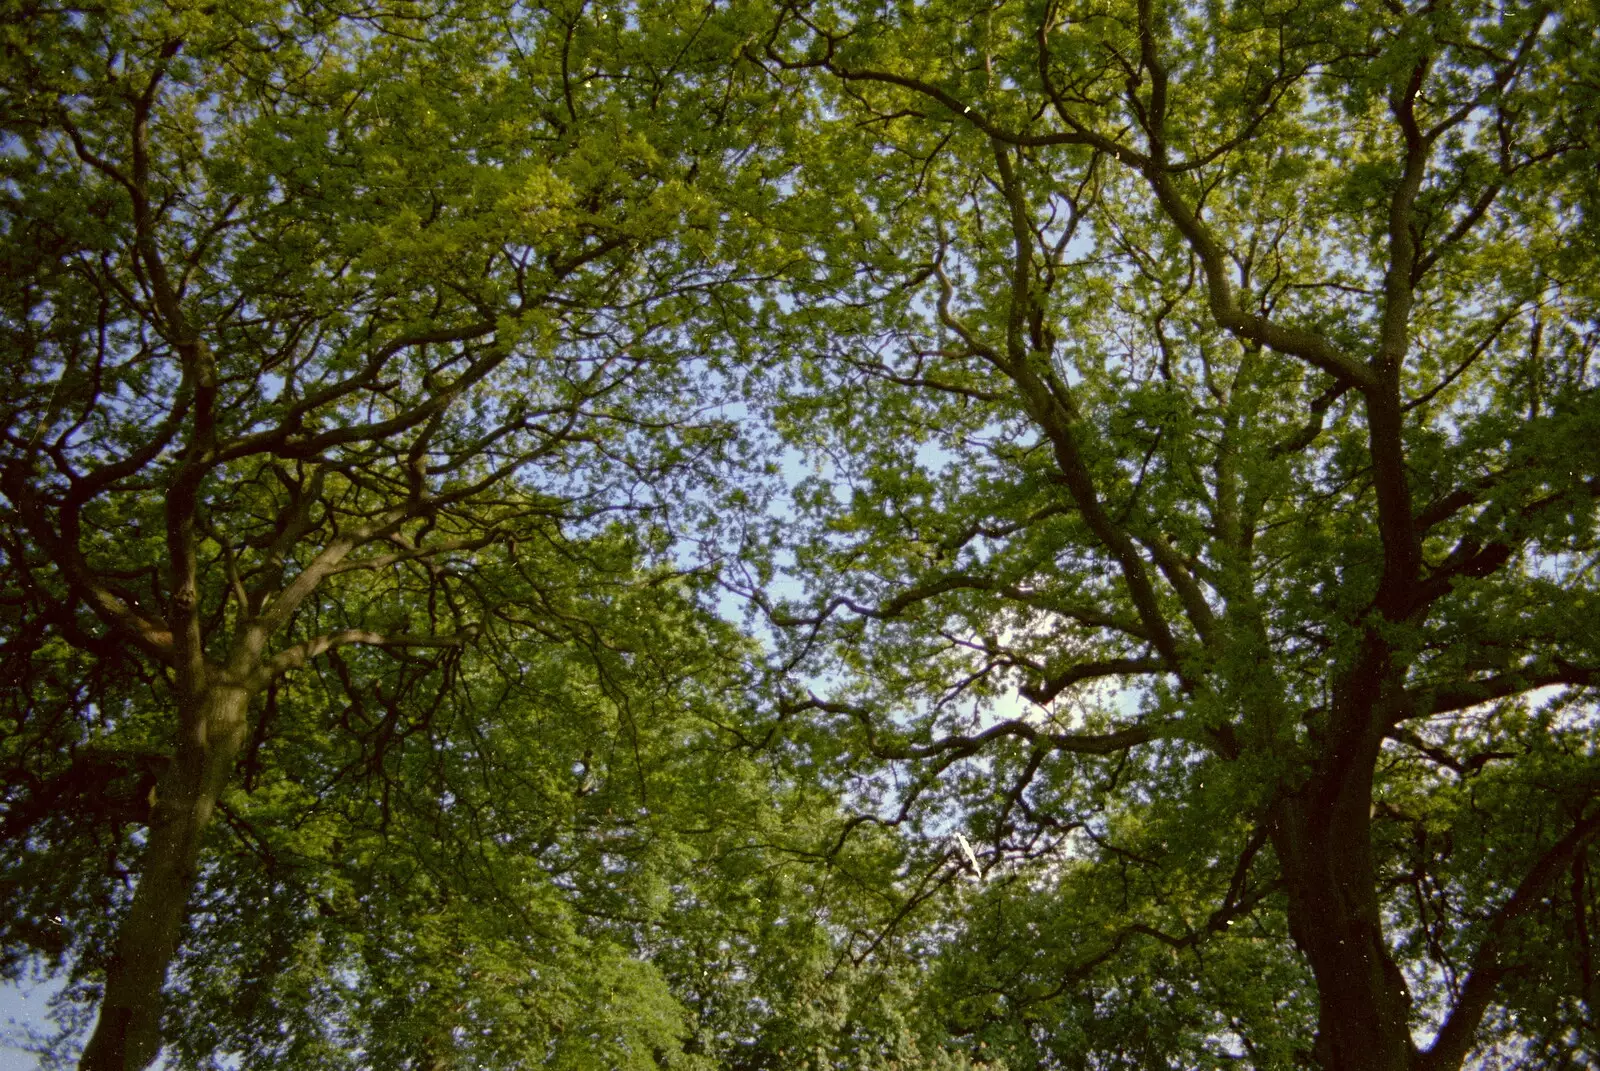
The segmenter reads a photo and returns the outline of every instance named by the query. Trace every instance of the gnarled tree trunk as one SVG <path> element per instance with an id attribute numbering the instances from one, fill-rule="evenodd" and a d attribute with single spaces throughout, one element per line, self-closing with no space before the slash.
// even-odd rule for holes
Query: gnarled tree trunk
<path id="1" fill-rule="evenodd" d="M 1326 1071 L 1406 1071 L 1417 1055 L 1409 1033 L 1410 992 L 1385 943 L 1376 891 L 1376 874 L 1370 836 L 1371 765 L 1362 763 L 1345 777 L 1331 776 L 1313 779 L 1300 793 L 1280 803 L 1274 818 L 1272 836 L 1288 896 L 1288 921 L 1292 937 L 1309 962 L 1317 984 L 1320 1007 L 1315 1056 Z"/>

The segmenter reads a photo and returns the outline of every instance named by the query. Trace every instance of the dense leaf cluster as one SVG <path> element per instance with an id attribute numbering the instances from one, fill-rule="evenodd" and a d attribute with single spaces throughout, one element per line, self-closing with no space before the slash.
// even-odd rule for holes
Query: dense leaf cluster
<path id="1" fill-rule="evenodd" d="M 1600 834 L 1596 502 L 1600 492 L 1600 56 L 1593 13 L 1579 3 L 1076 0 L 777 3 L 256 0 L 226 5 L 116 0 L 0 12 L 0 781 L 0 974 L 64 982 L 51 1058 L 94 1068 L 190 1067 L 1085 1068 L 1584 1066 L 1600 1052 L 1592 843 Z"/>

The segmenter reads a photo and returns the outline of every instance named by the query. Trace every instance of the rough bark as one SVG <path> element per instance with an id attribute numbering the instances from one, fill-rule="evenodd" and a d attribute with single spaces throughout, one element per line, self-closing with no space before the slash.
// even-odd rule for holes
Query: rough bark
<path id="1" fill-rule="evenodd" d="M 1371 832 L 1374 774 L 1388 720 L 1384 713 L 1403 690 L 1386 644 L 1370 632 L 1359 656 L 1341 678 L 1321 734 L 1320 757 L 1306 781 L 1281 799 L 1271 818 L 1271 835 L 1285 881 L 1290 934 L 1308 961 L 1318 986 L 1320 1010 L 1314 1057 L 1326 1071 L 1404 1071 L 1414 1066 L 1418 1054 L 1409 1032 L 1410 992 L 1384 937 Z"/>
<path id="2" fill-rule="evenodd" d="M 1314 1055 L 1325 1071 L 1405 1071 L 1416 1058 L 1408 1027 L 1410 995 L 1384 941 L 1378 904 L 1368 816 L 1371 774 L 1363 769 L 1326 799 L 1317 781 L 1279 806 L 1272 837 L 1286 882 L 1290 933 L 1309 963 L 1318 987 L 1320 1010 Z"/>
<path id="3" fill-rule="evenodd" d="M 162 987 L 179 943 L 188 902 L 196 882 L 201 841 L 247 734 L 248 690 L 236 684 L 220 683 L 209 685 L 183 715 L 183 728 L 173 761 L 159 784 L 139 879 L 132 905 L 119 931 L 115 953 L 109 965 L 99 1019 L 81 1061 L 81 1071 L 138 1071 L 152 1064 L 161 1047 Z"/>

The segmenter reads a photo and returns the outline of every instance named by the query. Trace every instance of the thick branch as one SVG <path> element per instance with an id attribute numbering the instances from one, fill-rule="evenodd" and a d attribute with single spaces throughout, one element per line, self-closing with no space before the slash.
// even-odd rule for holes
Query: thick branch
<path id="1" fill-rule="evenodd" d="M 330 541 L 277 595 L 266 601 L 262 613 L 251 626 L 261 644 L 286 623 L 301 603 L 315 591 L 322 581 L 332 574 L 356 547 L 371 541 L 384 538 L 395 531 L 416 512 L 412 509 L 400 507 L 385 512 L 371 523 Z"/>
<path id="2" fill-rule="evenodd" d="M 1529 667 L 1477 681 L 1463 682 L 1431 688 L 1409 688 L 1401 706 L 1404 718 L 1424 717 L 1462 710 L 1550 686 L 1565 685 L 1575 687 L 1592 686 L 1600 682 L 1600 670 L 1571 664 L 1557 658 L 1553 666 L 1542 669 Z"/>
<path id="3" fill-rule="evenodd" d="M 1371 363 L 1375 382 L 1364 389 L 1368 419 L 1368 440 L 1384 563 L 1377 604 L 1389 620 L 1402 620 L 1414 610 L 1416 584 L 1422 560 L 1420 541 L 1415 530 L 1414 508 L 1408 483 L 1400 391 L 1401 370 L 1410 345 L 1410 317 L 1414 302 L 1414 270 L 1418 253 L 1413 212 L 1433 143 L 1417 129 L 1415 105 L 1430 64 L 1426 58 L 1414 65 L 1404 88 L 1390 104 L 1404 136 L 1405 154 L 1402 175 L 1390 199 L 1388 225 L 1389 253 L 1384 285 L 1378 346 Z"/>
<path id="4" fill-rule="evenodd" d="M 337 647 L 359 645 L 389 648 L 450 648 L 461 647 L 477 637 L 479 630 L 474 626 L 453 634 L 423 635 L 400 633 L 386 633 L 361 629 L 349 629 L 322 635 L 285 649 L 263 663 L 252 679 L 252 687 L 258 689 L 266 686 L 273 679 L 285 673 L 303 666 L 316 657 Z"/>
<path id="5" fill-rule="evenodd" d="M 1557 877 L 1571 866 L 1573 859 L 1600 831 L 1600 809 L 1578 822 L 1568 834 L 1546 851 L 1492 918 L 1472 962 L 1469 975 L 1460 996 L 1440 1030 L 1432 1046 L 1421 1056 L 1421 1071 L 1452 1071 L 1460 1066 L 1474 1045 L 1477 1031 L 1501 981 L 1510 968 L 1502 961 L 1506 935 L 1514 922 L 1537 906 Z"/>
<path id="6" fill-rule="evenodd" d="M 1190 207 L 1167 172 L 1151 164 L 1143 172 L 1164 212 L 1179 230 L 1199 258 L 1204 272 L 1210 309 L 1216 322 L 1242 340 L 1260 345 L 1302 360 L 1322 370 L 1342 383 L 1362 389 L 1376 385 L 1376 378 L 1370 370 L 1321 336 L 1309 331 L 1277 324 L 1263 316 L 1245 313 L 1237 304 L 1229 274 L 1228 258 L 1216 237 Z"/>
<path id="7" fill-rule="evenodd" d="M 1027 411 L 1049 438 L 1061 475 L 1077 508 L 1092 532 L 1116 559 L 1131 598 L 1152 644 L 1165 660 L 1170 671 L 1182 675 L 1179 647 L 1160 605 L 1142 556 L 1127 530 L 1112 519 L 1102 503 L 1092 475 L 1079 446 L 1076 414 L 1069 387 L 1048 367 L 1037 367 L 1044 352 L 1044 339 L 1029 336 L 1033 311 L 1036 301 L 1032 291 L 1032 234 L 1028 225 L 1026 202 L 1006 148 L 995 144 L 994 153 L 1008 205 L 1014 241 L 1014 262 L 1009 300 L 1007 347 L 1000 369 L 1016 383 Z M 1196 622 L 1197 631 L 1206 623 Z"/>
<path id="8" fill-rule="evenodd" d="M 388 362 L 401 351 L 422 346 L 472 341 L 493 332 L 495 321 L 483 320 L 462 326 L 421 331 L 395 339 L 374 351 L 360 371 L 310 394 L 291 407 L 276 427 L 221 444 L 217 452 L 219 464 L 267 451 L 282 456 L 309 457 L 332 446 L 386 439 L 415 427 L 450 405 L 467 387 L 486 376 L 507 357 L 507 351 L 493 350 L 477 360 L 456 380 L 395 417 L 381 423 L 352 423 L 314 436 L 292 440 L 310 414 L 373 385 Z"/>
<path id="9" fill-rule="evenodd" d="M 0 485 L 11 500 L 29 534 L 62 573 L 68 584 L 81 593 L 94 613 L 121 637 L 146 653 L 163 661 L 170 660 L 173 654 L 172 634 L 164 623 L 142 612 L 131 600 L 120 595 L 104 582 L 90 567 L 75 539 L 58 534 L 48 520 L 36 494 L 28 484 L 29 474 L 10 464 L 0 476 Z M 62 518 L 68 522 L 76 522 L 76 511 Z"/>
<path id="10" fill-rule="evenodd" d="M 1084 681 L 1124 676 L 1158 674 L 1169 671 L 1166 663 L 1160 658 L 1119 658 L 1079 663 L 1035 685 L 1024 685 L 1019 690 L 1024 697 L 1040 705 L 1047 704 L 1067 688 Z"/>

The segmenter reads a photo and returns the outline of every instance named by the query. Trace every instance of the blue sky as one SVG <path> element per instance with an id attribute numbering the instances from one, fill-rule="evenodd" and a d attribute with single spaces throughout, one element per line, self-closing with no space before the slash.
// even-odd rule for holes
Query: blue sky
<path id="1" fill-rule="evenodd" d="M 54 988 L 48 984 L 25 985 L 12 982 L 0 983 L 0 1071 L 34 1071 L 42 1065 L 39 1058 L 17 1046 L 24 1040 L 30 1030 L 41 1033 L 51 1031 L 52 1027 L 48 1020 L 46 1003 Z"/>

